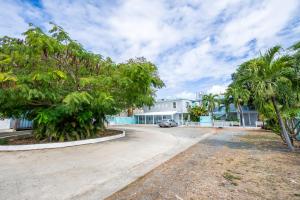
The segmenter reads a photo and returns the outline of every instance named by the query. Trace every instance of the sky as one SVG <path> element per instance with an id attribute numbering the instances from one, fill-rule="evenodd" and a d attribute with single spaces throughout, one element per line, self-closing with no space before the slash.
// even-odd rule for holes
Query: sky
<path id="1" fill-rule="evenodd" d="M 157 98 L 194 98 L 196 92 L 218 93 L 224 92 L 231 79 L 231 75 L 242 62 L 258 55 L 274 45 L 280 44 L 285 48 L 300 40 L 300 0 L 184 0 L 105 0 L 34 0 L 30 1 L 12 0 L 0 0 L 0 37 L 6 35 L 16 37 L 22 37 L 22 33 L 28 28 L 28 23 L 32 23 L 46 31 L 49 27 L 49 22 L 53 22 L 63 27 L 70 35 L 74 39 L 81 43 L 87 49 L 95 53 L 110 57 L 117 62 L 124 62 L 130 58 L 143 57 L 157 65 L 160 76 L 167 86 L 157 92 Z"/>

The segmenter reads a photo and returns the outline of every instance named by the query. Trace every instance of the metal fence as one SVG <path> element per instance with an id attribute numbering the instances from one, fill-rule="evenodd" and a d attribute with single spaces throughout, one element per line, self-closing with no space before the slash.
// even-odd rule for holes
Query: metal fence
<path id="1" fill-rule="evenodd" d="M 26 119 L 12 119 L 10 123 L 10 127 L 16 130 L 21 130 L 32 129 L 33 127 L 33 122 Z"/>
<path id="2" fill-rule="evenodd" d="M 214 127 L 229 127 L 236 126 L 240 126 L 240 123 L 236 121 L 229 121 L 217 120 L 215 121 L 214 122 Z"/>
<path id="3" fill-rule="evenodd" d="M 210 123 L 194 122 L 186 122 L 186 126 L 191 126 L 208 127 L 238 127 L 242 125 L 239 122 L 235 121 L 229 121 L 219 120 L 215 120 L 214 123 Z M 255 124 L 255 127 L 258 127 L 262 125 L 262 122 L 257 121 Z M 247 127 L 249 127 L 248 125 Z"/>

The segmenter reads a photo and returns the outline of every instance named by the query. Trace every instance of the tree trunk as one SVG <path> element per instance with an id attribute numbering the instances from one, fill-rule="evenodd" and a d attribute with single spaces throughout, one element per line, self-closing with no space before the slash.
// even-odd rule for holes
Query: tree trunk
<path id="1" fill-rule="evenodd" d="M 237 104 L 238 114 L 240 118 L 239 121 L 240 119 L 240 123 L 243 127 L 243 124 L 241 112 L 240 106 L 241 105 Z"/>
<path id="2" fill-rule="evenodd" d="M 281 133 L 284 137 L 288 146 L 288 148 L 292 151 L 294 151 L 294 148 L 292 144 L 289 136 L 286 129 L 278 107 L 277 104 L 275 97 L 272 97 L 272 102 L 278 119 L 278 121 L 282 131 L 281 132 Z"/>
<path id="3" fill-rule="evenodd" d="M 240 114 L 242 122 L 242 126 L 245 127 L 245 123 L 244 116 L 242 108 L 240 104 L 238 104 L 238 106 L 240 110 Z"/>
<path id="4" fill-rule="evenodd" d="M 19 129 L 20 120 L 19 119 L 15 119 L 13 128 L 15 132 L 16 130 L 17 132 L 18 127 Z"/>
<path id="5" fill-rule="evenodd" d="M 213 112 L 211 112 L 211 117 L 212 123 L 212 127 L 214 127 L 214 123 Z"/>
<path id="6" fill-rule="evenodd" d="M 127 109 L 127 116 L 130 117 L 133 115 L 133 108 L 131 107 Z"/>

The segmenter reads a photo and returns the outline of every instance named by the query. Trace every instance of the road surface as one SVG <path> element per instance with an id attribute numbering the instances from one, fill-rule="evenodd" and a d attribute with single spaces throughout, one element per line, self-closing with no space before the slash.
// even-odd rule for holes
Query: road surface
<path id="1" fill-rule="evenodd" d="M 0 152 L 0 199 L 7 200 L 32 199 L 60 199 L 102 199 L 112 194 L 177 154 L 203 139 L 210 136 L 213 129 L 205 128 L 188 128 L 184 127 L 168 128 L 161 128 L 150 126 L 123 126 L 114 128 L 125 130 L 127 135 L 123 138 L 112 141 L 102 143 L 56 149 L 40 150 L 16 152 Z"/>

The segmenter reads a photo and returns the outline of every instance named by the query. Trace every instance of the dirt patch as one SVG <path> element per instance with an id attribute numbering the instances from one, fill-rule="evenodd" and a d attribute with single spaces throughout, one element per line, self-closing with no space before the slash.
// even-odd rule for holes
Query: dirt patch
<path id="1" fill-rule="evenodd" d="M 287 151 L 287 148 L 274 133 L 262 131 L 247 131 L 246 135 L 233 137 L 229 140 L 222 139 L 224 135 L 228 134 L 228 129 L 219 130 L 214 136 L 193 146 L 150 172 L 125 188 L 109 197 L 110 200 L 117 199 L 136 199 L 140 200 L 163 199 L 249 199 L 300 199 L 300 152 L 291 153 Z M 231 133 L 235 131 L 240 133 L 240 130 L 230 130 Z"/>
<path id="2" fill-rule="evenodd" d="M 21 135 L 23 136 L 19 136 L 12 138 L 5 139 L 1 139 L 2 141 L 2 145 L 18 145 L 35 144 L 39 144 L 50 143 L 52 142 L 50 142 L 46 140 L 40 140 L 40 141 L 35 139 L 32 135 Z M 115 135 L 120 134 L 123 132 L 119 130 L 116 130 L 108 129 L 103 131 L 102 131 L 98 133 L 95 137 L 88 139 L 92 139 L 104 137 L 111 136 Z M 57 142 L 58 141 L 54 141 L 53 143 Z"/>

